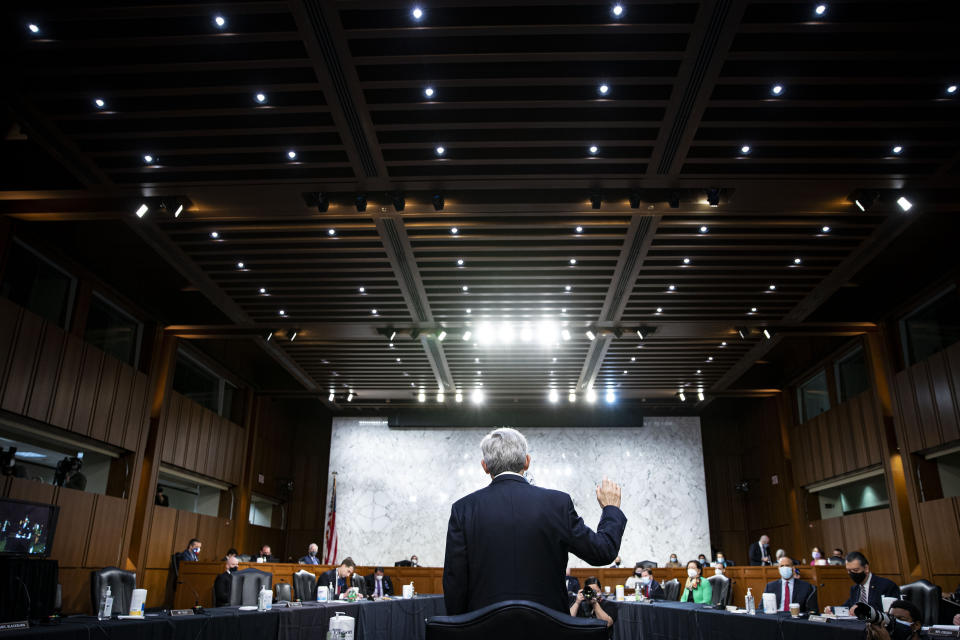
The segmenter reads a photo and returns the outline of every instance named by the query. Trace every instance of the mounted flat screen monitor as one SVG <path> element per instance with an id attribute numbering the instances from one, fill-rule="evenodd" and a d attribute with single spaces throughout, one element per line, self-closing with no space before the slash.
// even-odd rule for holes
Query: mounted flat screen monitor
<path id="1" fill-rule="evenodd" d="M 0 554 L 43 558 L 49 556 L 52 548 L 59 509 L 58 506 L 40 503 L 36 503 L 5 498 L 0 498 Z"/>

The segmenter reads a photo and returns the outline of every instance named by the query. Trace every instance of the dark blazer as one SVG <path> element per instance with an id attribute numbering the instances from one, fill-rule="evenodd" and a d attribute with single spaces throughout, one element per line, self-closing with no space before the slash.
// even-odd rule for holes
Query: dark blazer
<path id="1" fill-rule="evenodd" d="M 646 597 L 653 599 L 665 599 L 665 592 L 659 583 L 654 578 L 648 586 L 639 585 L 642 594 Z"/>
<path id="2" fill-rule="evenodd" d="M 819 612 L 818 599 L 814 589 L 812 585 L 798 579 L 794 579 L 790 596 L 790 603 L 799 603 L 801 611 L 808 611 Z M 764 593 L 772 593 L 776 595 L 778 611 L 783 609 L 783 603 L 781 602 L 782 592 L 782 580 L 778 579 L 767 584 Z"/>
<path id="3" fill-rule="evenodd" d="M 383 594 L 389 596 L 394 596 L 394 590 L 390 576 L 384 575 L 382 579 L 382 584 Z M 371 574 L 365 577 L 366 589 L 365 593 L 372 596 L 375 592 L 376 586 L 376 579 L 375 574 Z"/>
<path id="4" fill-rule="evenodd" d="M 751 566 L 760 566 L 764 564 L 762 558 L 765 556 L 770 557 L 769 544 L 762 548 L 758 541 L 751 544 L 749 551 L 749 560 Z"/>
<path id="5" fill-rule="evenodd" d="M 899 587 L 892 581 L 875 574 L 871 574 L 870 583 L 868 594 L 868 604 L 878 610 L 883 611 L 882 604 L 882 597 L 886 596 L 900 599 L 901 596 Z M 860 589 L 860 585 L 855 584 L 851 586 L 849 599 L 841 606 L 851 607 L 859 601 Z"/>
<path id="6" fill-rule="evenodd" d="M 308 554 L 298 559 L 298 564 L 317 565 L 321 564 L 320 558 L 316 556 L 312 557 Z"/>
<path id="7" fill-rule="evenodd" d="M 317 586 L 328 586 L 333 583 L 334 589 L 334 593 L 331 593 L 329 597 L 333 600 L 336 596 L 335 594 L 338 579 L 337 572 L 337 568 L 335 567 L 319 575 L 317 582 Z M 351 578 L 346 581 L 346 588 L 354 587 L 358 588 L 361 596 L 366 594 L 365 585 L 365 579 L 361 576 L 354 574 Z"/>
<path id="8" fill-rule="evenodd" d="M 265 557 L 264 562 L 269 563 L 276 563 L 280 562 L 280 559 L 273 555 L 267 556 L 262 556 L 258 550 L 250 556 L 252 562 L 256 562 L 258 557 Z"/>
<path id="9" fill-rule="evenodd" d="M 579 581 L 576 577 L 570 576 L 565 577 L 566 582 L 566 586 L 568 593 L 576 594 L 580 589 L 580 585 Z"/>
<path id="10" fill-rule="evenodd" d="M 187 549 L 176 554 L 176 558 L 178 562 L 198 561 L 198 557 L 191 551 Z"/>
<path id="11" fill-rule="evenodd" d="M 627 518 L 618 507 L 604 507 L 596 533 L 592 532 L 575 511 L 571 498 L 566 493 L 533 486 L 519 475 L 503 474 L 494 479 L 489 485 L 455 502 L 452 508 L 447 532 L 443 579 L 443 588 L 447 615 L 457 615 L 505 600 L 530 600 L 562 612 L 569 612 L 568 596 L 564 576 L 569 551 L 596 567 L 612 563 L 618 553 Z"/>
<path id="12" fill-rule="evenodd" d="M 230 601 L 231 581 L 231 573 L 224 571 L 219 574 L 216 578 L 214 583 L 215 607 L 228 606 Z"/>

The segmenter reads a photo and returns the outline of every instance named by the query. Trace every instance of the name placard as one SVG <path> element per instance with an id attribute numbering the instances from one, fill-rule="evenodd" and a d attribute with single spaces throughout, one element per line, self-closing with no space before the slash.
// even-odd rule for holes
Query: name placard
<path id="1" fill-rule="evenodd" d="M 25 629 L 29 628 L 29 620 L 22 620 L 20 621 L 9 621 L 0 623 L 0 632 Z"/>
<path id="2" fill-rule="evenodd" d="M 827 623 L 832 619 L 821 615 L 816 615 L 812 614 L 809 616 L 809 620 L 815 622 Z"/>
<path id="3" fill-rule="evenodd" d="M 194 615 L 194 611 L 191 609 L 173 609 L 169 611 L 171 616 L 181 616 Z"/>

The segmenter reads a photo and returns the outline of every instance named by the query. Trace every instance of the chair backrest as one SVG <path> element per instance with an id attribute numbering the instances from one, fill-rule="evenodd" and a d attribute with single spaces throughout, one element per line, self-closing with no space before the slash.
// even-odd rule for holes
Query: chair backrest
<path id="1" fill-rule="evenodd" d="M 101 592 L 106 586 L 110 586 L 113 599 L 113 612 L 126 615 L 129 611 L 133 591 L 136 587 L 136 574 L 116 567 L 108 567 L 103 569 L 90 572 L 90 579 L 91 608 L 94 613 L 98 611 Z"/>
<path id="2" fill-rule="evenodd" d="M 662 584 L 664 591 L 664 596 L 666 600 L 675 601 L 679 599 L 680 591 L 680 585 L 678 579 L 672 579 Z"/>
<path id="3" fill-rule="evenodd" d="M 730 592 L 730 579 L 723 575 L 715 575 L 707 578 L 712 588 L 712 604 L 721 604 L 725 606 L 729 604 Z"/>
<path id="4" fill-rule="evenodd" d="M 512 600 L 493 604 L 466 614 L 454 616 L 435 616 L 426 620 L 426 640 L 488 640 L 493 637 L 499 640 L 527 640 L 531 638 L 550 638 L 554 640 L 607 640 L 607 628 L 604 621 L 595 619 L 574 617 L 548 608 L 538 603 L 520 600 Z"/>
<path id="5" fill-rule="evenodd" d="M 291 602 L 293 599 L 293 592 L 291 584 L 287 583 L 279 583 L 275 585 L 276 597 L 276 602 Z"/>
<path id="6" fill-rule="evenodd" d="M 835 565 L 840 566 L 845 564 L 844 558 L 834 556 L 830 556 L 827 560 L 828 565 Z"/>
<path id="7" fill-rule="evenodd" d="M 247 568 L 231 574 L 231 585 L 229 602 L 230 606 L 250 606 L 258 604 L 258 595 L 262 588 L 270 589 L 272 585 L 272 574 L 253 568 Z"/>
<path id="8" fill-rule="evenodd" d="M 923 617 L 923 625 L 939 624 L 940 604 L 942 596 L 941 586 L 935 585 L 924 579 L 920 579 L 912 583 L 905 585 L 900 588 L 902 598 L 911 602 L 919 608 Z"/>
<path id="9" fill-rule="evenodd" d="M 303 601 L 314 600 L 316 597 L 317 581 L 313 573 L 305 570 L 300 570 L 294 574 L 293 581 L 294 593 L 297 599 Z"/>
<path id="10" fill-rule="evenodd" d="M 656 562 L 648 560 L 644 560 L 639 563 L 640 567 L 643 568 L 649 568 L 647 569 L 657 568 L 658 564 Z"/>

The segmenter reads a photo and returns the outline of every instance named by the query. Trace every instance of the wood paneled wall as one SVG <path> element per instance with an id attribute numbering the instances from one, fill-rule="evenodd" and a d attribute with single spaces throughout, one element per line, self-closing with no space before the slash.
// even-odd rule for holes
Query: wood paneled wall
<path id="1" fill-rule="evenodd" d="M 858 395 L 802 424 L 792 426 L 789 430 L 793 461 L 794 479 L 797 486 L 803 486 L 882 463 L 879 441 L 882 435 L 882 422 L 875 393 L 872 389 Z"/>
<path id="2" fill-rule="evenodd" d="M 922 529 L 925 534 L 920 540 L 929 566 L 928 574 L 933 582 L 941 586 L 945 593 L 952 593 L 960 584 L 960 496 L 923 502 L 918 505 Z"/>
<path id="3" fill-rule="evenodd" d="M 871 571 L 900 583 L 902 570 L 895 545 L 893 514 L 889 508 L 810 522 L 807 537 L 811 548 L 815 545 L 828 555 L 833 548 L 840 548 L 847 552 L 855 550 L 861 551 L 870 561 Z"/>
<path id="4" fill-rule="evenodd" d="M 161 415 L 161 429 L 162 439 L 161 458 L 162 462 L 234 485 L 240 484 L 246 439 L 244 429 L 238 425 L 175 392 L 170 392 Z"/>
<path id="5" fill-rule="evenodd" d="M 895 417 L 904 427 L 901 431 L 906 439 L 907 450 L 913 452 L 929 449 L 960 440 L 960 341 L 947 349 L 898 373 L 894 378 Z"/>
<path id="6" fill-rule="evenodd" d="M 149 416 L 148 383 L 147 376 L 37 316 L 0 297 L 0 405 L 5 410 L 131 451 L 137 450 Z"/>

